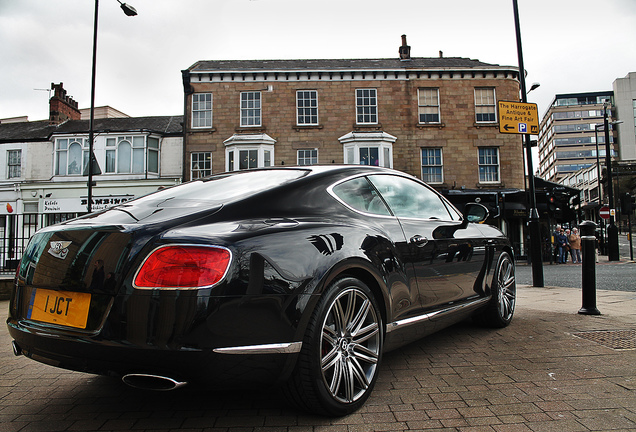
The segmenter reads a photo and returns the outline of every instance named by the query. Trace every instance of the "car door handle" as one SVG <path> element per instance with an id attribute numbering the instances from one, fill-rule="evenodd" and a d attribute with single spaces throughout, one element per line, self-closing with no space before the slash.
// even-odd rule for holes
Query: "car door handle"
<path id="1" fill-rule="evenodd" d="M 415 245 L 419 247 L 423 247 L 424 246 L 428 243 L 428 239 L 425 237 L 418 235 L 414 235 L 416 236 L 411 237 L 409 241 L 409 243 Z"/>

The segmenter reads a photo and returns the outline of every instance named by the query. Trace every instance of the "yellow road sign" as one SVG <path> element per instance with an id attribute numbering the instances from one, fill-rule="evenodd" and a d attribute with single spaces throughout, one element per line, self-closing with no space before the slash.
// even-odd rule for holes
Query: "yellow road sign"
<path id="1" fill-rule="evenodd" d="M 536 103 L 528 103 L 508 101 L 498 101 L 499 129 L 500 133 L 521 134 L 528 134 L 537 135 L 539 131 L 538 108 Z"/>

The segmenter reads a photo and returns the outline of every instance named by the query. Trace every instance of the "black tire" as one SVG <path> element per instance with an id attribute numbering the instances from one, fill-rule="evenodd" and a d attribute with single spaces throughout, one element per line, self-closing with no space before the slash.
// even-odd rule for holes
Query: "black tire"
<path id="1" fill-rule="evenodd" d="M 500 256 L 493 277 L 491 289 L 491 299 L 487 306 L 480 314 L 476 316 L 476 321 L 481 324 L 491 327 L 502 328 L 510 324 L 513 317 L 516 304 L 516 289 L 515 266 L 513 260 L 508 252 L 503 252 Z"/>
<path id="2" fill-rule="evenodd" d="M 289 400 L 300 408 L 318 414 L 330 416 L 342 416 L 353 412 L 360 408 L 368 398 L 377 380 L 383 347 L 383 328 L 382 319 L 376 300 L 370 289 L 360 280 L 350 277 L 344 277 L 333 282 L 322 296 L 312 315 L 295 370 L 284 391 Z"/>

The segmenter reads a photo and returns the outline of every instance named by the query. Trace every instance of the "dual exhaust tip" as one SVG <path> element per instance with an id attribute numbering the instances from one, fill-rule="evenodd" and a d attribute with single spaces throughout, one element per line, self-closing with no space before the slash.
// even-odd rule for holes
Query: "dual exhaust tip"
<path id="1" fill-rule="evenodd" d="M 186 386 L 187 382 L 177 380 L 173 378 L 158 375 L 134 373 L 136 374 L 127 374 L 122 377 L 122 381 L 126 384 L 132 387 L 145 390 L 164 391 L 171 391 Z M 23 351 L 16 341 L 12 341 L 12 348 L 15 356 L 19 356 L 23 354 Z"/>

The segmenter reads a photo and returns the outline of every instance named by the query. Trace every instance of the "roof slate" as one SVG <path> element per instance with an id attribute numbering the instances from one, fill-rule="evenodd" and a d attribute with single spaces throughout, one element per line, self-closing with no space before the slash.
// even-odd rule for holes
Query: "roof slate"
<path id="1" fill-rule="evenodd" d="M 286 70 L 340 70 L 369 69 L 383 70 L 410 69 L 424 69 L 483 68 L 504 68 L 517 70 L 517 67 L 485 63 L 478 60 L 455 57 L 439 57 L 437 58 L 412 58 L 408 60 L 392 59 L 322 59 L 290 60 L 210 60 L 198 61 L 187 70 L 191 72 L 226 71 L 263 71 Z"/>
<path id="2" fill-rule="evenodd" d="M 0 124 L 0 142 L 13 142 L 46 141 L 54 134 L 88 133 L 89 125 L 89 120 L 71 120 L 58 125 L 50 125 L 48 121 L 40 121 Z M 148 117 L 118 118 L 94 119 L 94 132 L 125 132 L 146 131 L 165 135 L 180 135 L 182 131 L 183 116 L 152 116 Z"/>

